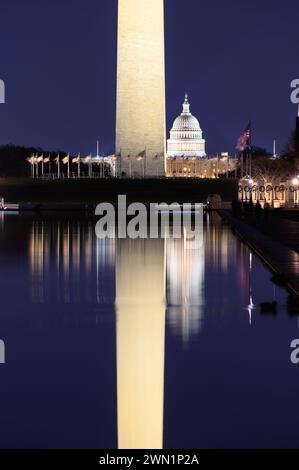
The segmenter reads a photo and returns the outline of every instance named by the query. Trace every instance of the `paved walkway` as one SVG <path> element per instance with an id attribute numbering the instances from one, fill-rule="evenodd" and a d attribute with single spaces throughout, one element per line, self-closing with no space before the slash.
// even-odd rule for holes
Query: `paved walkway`
<path id="1" fill-rule="evenodd" d="M 248 220 L 249 224 L 253 226 L 271 238 L 276 240 L 295 251 L 299 252 L 299 220 L 291 220 L 280 215 L 281 214 L 269 214 L 269 218 L 266 220 L 260 219 L 262 220 L 258 221 L 254 218 L 252 220 Z"/>
<path id="2" fill-rule="evenodd" d="M 270 268 L 274 272 L 282 277 L 285 285 L 294 293 L 299 297 L 299 253 L 289 247 L 282 244 L 281 241 L 272 238 L 248 223 L 233 216 L 231 212 L 224 210 L 220 210 L 218 211 L 222 218 L 226 220 L 237 233 L 260 257 Z M 293 223 L 284 225 L 284 231 L 289 229 L 290 238 L 297 245 L 299 245 L 298 240 L 294 240 L 294 224 L 297 222 L 287 221 L 283 222 L 291 222 Z M 298 232 L 298 225 L 297 223 L 295 232 Z"/>

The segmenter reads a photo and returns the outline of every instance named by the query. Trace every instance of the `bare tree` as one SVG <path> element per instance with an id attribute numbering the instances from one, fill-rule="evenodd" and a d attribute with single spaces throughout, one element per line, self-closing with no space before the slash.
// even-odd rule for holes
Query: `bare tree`
<path id="1" fill-rule="evenodd" d="M 285 182 L 294 175 L 294 167 L 293 163 L 287 160 L 283 159 L 274 159 L 267 157 L 262 157 L 255 159 L 252 163 L 252 175 L 254 179 L 258 181 L 264 185 L 270 185 L 274 186 Z"/>

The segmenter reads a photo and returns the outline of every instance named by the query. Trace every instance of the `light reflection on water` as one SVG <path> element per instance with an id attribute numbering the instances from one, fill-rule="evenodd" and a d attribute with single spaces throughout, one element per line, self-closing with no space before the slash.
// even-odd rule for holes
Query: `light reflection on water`
<path id="1" fill-rule="evenodd" d="M 28 259 L 32 282 L 32 303 L 42 303 L 55 300 L 59 303 L 74 303 L 101 304 L 115 302 L 115 288 L 118 270 L 123 266 L 127 275 L 123 279 L 130 279 L 135 270 L 134 263 L 140 263 L 139 274 L 132 281 L 131 301 L 139 299 L 140 304 L 147 303 L 147 298 L 140 285 L 146 285 L 148 295 L 155 297 L 155 281 L 159 268 L 164 274 L 160 286 L 163 290 L 167 311 L 167 322 L 175 335 L 181 337 L 183 342 L 187 343 L 200 332 L 204 320 L 205 300 L 205 264 L 223 279 L 228 272 L 228 266 L 235 266 L 237 287 L 249 301 L 249 307 L 252 302 L 251 286 L 249 285 L 252 260 L 252 256 L 247 247 L 238 243 L 228 230 L 219 230 L 219 220 L 211 224 L 208 217 L 204 234 L 204 246 L 196 249 L 186 249 L 184 239 L 148 240 L 98 240 L 95 234 L 94 222 L 88 221 L 83 224 L 77 221 L 33 221 L 30 230 Z M 154 265 L 150 262 L 157 250 L 159 254 L 158 260 Z M 130 291 L 128 284 L 125 289 L 128 296 Z M 137 279 L 143 279 L 143 284 L 138 284 Z M 246 301 L 243 308 L 248 308 Z M 131 249 L 127 249 L 128 243 Z"/>
<path id="2" fill-rule="evenodd" d="M 272 300 L 272 286 L 269 280 L 270 275 L 245 245 L 241 244 L 217 218 L 205 221 L 204 246 L 195 250 L 185 249 L 183 240 L 98 240 L 95 235 L 95 221 L 70 218 L 31 219 L 31 217 L 2 220 L 2 247 L 0 255 L 7 266 L 14 257 L 14 249 L 18 244 L 18 237 L 10 241 L 11 228 L 20 223 L 25 238 L 21 249 L 20 260 L 27 259 L 20 276 L 26 284 L 29 278 L 30 294 L 27 304 L 35 307 L 42 317 L 43 312 L 51 312 L 41 326 L 43 334 L 51 330 L 51 321 L 64 328 L 87 328 L 86 342 L 94 328 L 100 328 L 101 341 L 93 344 L 104 365 L 107 351 L 115 350 L 115 365 L 105 372 L 116 377 L 116 403 L 110 405 L 116 409 L 118 448 L 161 448 L 167 444 L 171 447 L 206 446 L 217 446 L 217 438 L 205 442 L 203 436 L 196 438 L 198 428 L 190 429 L 186 443 L 178 431 L 185 423 L 178 410 L 186 404 L 170 397 L 179 394 L 181 384 L 170 379 L 171 374 L 189 373 L 185 392 L 187 398 L 193 387 L 200 393 L 201 388 L 194 376 L 198 361 L 202 359 L 197 350 L 212 333 L 228 325 L 243 333 L 260 324 L 260 314 L 253 306 L 263 300 Z M 286 293 L 278 288 L 278 300 L 285 310 Z M 170 423 L 178 412 L 178 427 L 174 428 Z M 111 430 L 111 440 L 102 440 L 113 447 L 114 443 Z M 114 325 L 114 335 L 106 325 L 107 322 Z M 94 429 L 89 441 L 96 442 Z M 52 438 L 55 446 L 64 445 Z M 181 365 L 185 353 L 188 361 Z M 101 346 L 106 340 L 110 347 Z M 98 447 L 105 445 L 99 439 Z M 12 308 L 18 313 L 17 304 Z M 115 426 L 111 417 L 111 429 Z M 31 443 L 37 437 L 33 433 Z M 76 347 L 71 343 L 65 347 Z M 4 271 L 0 277 L 4 281 Z M 236 436 L 232 433 L 232 442 Z M 6 255 L 8 249 L 10 258 Z"/>

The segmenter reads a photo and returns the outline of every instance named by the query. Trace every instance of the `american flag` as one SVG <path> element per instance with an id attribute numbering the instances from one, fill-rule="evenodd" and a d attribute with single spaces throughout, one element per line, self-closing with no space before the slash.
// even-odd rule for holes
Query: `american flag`
<path id="1" fill-rule="evenodd" d="M 137 158 L 137 162 L 138 161 L 144 160 L 144 159 L 146 156 L 146 149 L 144 150 L 138 154 Z"/>
<path id="2" fill-rule="evenodd" d="M 250 146 L 251 134 L 251 123 L 250 121 L 248 125 L 242 134 L 239 138 L 237 143 L 236 150 L 240 152 L 244 152 L 244 150 Z"/>
<path id="3" fill-rule="evenodd" d="M 36 163 L 35 159 L 36 160 L 35 156 L 31 155 L 33 156 L 29 157 L 26 159 L 27 161 L 28 162 L 32 165 Z"/>
<path id="4" fill-rule="evenodd" d="M 74 163 L 75 165 L 75 163 L 79 164 L 80 162 L 80 154 L 77 155 L 79 156 L 72 159 L 72 163 Z"/>

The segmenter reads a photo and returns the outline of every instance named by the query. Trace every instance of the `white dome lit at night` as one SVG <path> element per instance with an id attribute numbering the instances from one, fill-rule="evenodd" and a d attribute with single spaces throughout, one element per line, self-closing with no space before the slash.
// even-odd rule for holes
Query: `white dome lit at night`
<path id="1" fill-rule="evenodd" d="M 206 157 L 205 146 L 205 141 L 203 138 L 203 133 L 197 118 L 190 113 L 190 105 L 188 100 L 188 96 L 186 93 L 183 105 L 183 112 L 175 120 L 172 128 L 170 132 L 170 138 L 167 143 L 167 156 L 171 158 L 182 157 L 189 158 L 187 157 L 194 158 L 194 157 L 201 158 Z"/>

